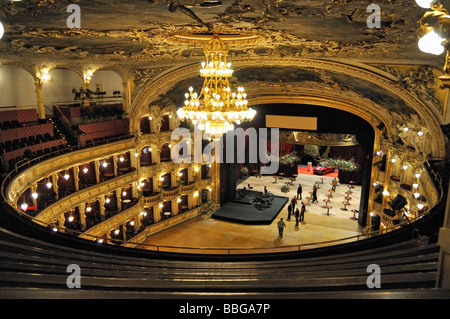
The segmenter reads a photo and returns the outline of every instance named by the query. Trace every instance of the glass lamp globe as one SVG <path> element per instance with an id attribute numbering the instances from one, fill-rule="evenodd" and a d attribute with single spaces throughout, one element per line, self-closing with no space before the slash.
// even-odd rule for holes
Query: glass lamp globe
<path id="1" fill-rule="evenodd" d="M 438 55 L 442 54 L 445 50 L 445 49 L 442 44 L 442 43 L 445 39 L 441 38 L 434 30 L 432 30 L 425 35 L 419 39 L 418 43 L 419 49 L 423 52 Z"/>
<path id="2" fill-rule="evenodd" d="M 423 8 L 428 9 L 430 8 L 432 3 L 433 3 L 434 0 L 415 0 L 416 4 Z"/>

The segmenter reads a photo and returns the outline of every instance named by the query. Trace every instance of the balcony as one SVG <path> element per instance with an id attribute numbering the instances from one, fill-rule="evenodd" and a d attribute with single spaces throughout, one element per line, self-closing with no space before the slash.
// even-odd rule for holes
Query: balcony
<path id="1" fill-rule="evenodd" d="M 178 187 L 173 189 L 167 190 L 163 190 L 163 196 L 164 200 L 171 200 L 178 196 L 180 192 L 180 190 Z"/>
<path id="2" fill-rule="evenodd" d="M 143 204 L 147 206 L 152 206 L 162 200 L 163 196 L 163 193 L 155 193 L 155 194 L 148 196 L 143 196 Z"/>

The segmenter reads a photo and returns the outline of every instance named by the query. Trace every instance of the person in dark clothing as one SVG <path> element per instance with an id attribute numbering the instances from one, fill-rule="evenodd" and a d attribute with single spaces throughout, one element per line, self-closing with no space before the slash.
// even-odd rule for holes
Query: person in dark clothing
<path id="1" fill-rule="evenodd" d="M 302 204 L 302 205 L 299 217 L 299 221 L 302 222 L 304 221 L 304 214 L 306 207 L 305 209 L 305 205 L 303 201 Z"/>
<path id="2" fill-rule="evenodd" d="M 293 208 L 291 204 L 289 204 L 288 207 L 288 216 L 287 220 L 290 221 L 290 219 Z"/>
<path id="3" fill-rule="evenodd" d="M 280 220 L 277 224 L 278 229 L 279 233 L 279 237 L 282 238 L 283 238 L 283 233 L 284 229 L 286 226 L 284 222 L 283 223 L 283 218 L 280 218 Z"/>
<path id="4" fill-rule="evenodd" d="M 299 217 L 300 213 L 298 207 L 295 211 L 296 226 L 295 224 L 296 228 L 297 227 L 299 223 Z"/>
<path id="5" fill-rule="evenodd" d="M 302 199 L 302 186 L 300 183 L 297 189 L 297 199 L 303 200 Z"/>
<path id="6" fill-rule="evenodd" d="M 317 195 L 317 189 L 315 186 L 312 193 L 312 203 L 317 202 L 318 202 Z"/>

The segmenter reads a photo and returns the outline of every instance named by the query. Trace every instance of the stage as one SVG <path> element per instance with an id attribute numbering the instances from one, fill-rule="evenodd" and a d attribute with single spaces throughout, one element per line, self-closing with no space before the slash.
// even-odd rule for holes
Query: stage
<path id="1" fill-rule="evenodd" d="M 338 178 L 338 170 L 335 170 L 334 172 L 322 175 L 318 175 L 313 173 L 313 170 L 315 166 L 312 166 L 310 171 L 307 171 L 307 167 L 305 166 L 298 166 L 297 170 L 299 175 L 301 174 L 304 175 L 312 175 L 320 177 L 327 177 Z"/>
<path id="2" fill-rule="evenodd" d="M 212 218 L 237 223 L 255 225 L 270 225 L 286 204 L 289 198 L 288 197 L 276 196 L 272 194 L 264 197 L 263 192 L 249 190 L 241 191 L 243 190 L 238 188 L 236 197 L 234 201 L 228 202 L 221 206 L 219 210 L 212 215 Z"/>

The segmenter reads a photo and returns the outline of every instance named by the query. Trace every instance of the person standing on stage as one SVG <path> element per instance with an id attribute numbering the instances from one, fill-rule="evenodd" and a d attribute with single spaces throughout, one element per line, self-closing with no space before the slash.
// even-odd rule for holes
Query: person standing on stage
<path id="1" fill-rule="evenodd" d="M 289 204 L 288 207 L 288 216 L 287 220 L 290 221 L 291 214 L 293 209 L 291 204 Z"/>
<path id="2" fill-rule="evenodd" d="M 312 196 L 312 203 L 317 202 L 318 202 L 317 195 L 317 187 L 315 187 L 315 184 L 313 189 Z"/>
<path id="3" fill-rule="evenodd" d="M 302 222 L 304 221 L 304 219 L 305 205 L 303 201 L 302 204 L 302 205 L 299 217 L 299 221 Z"/>
<path id="4" fill-rule="evenodd" d="M 279 233 L 279 237 L 282 238 L 283 238 L 283 233 L 284 229 L 286 226 L 284 222 L 283 223 L 283 218 L 280 218 L 280 220 L 277 224 L 278 229 Z"/>
<path id="5" fill-rule="evenodd" d="M 299 217 L 300 213 L 298 207 L 295 211 L 295 213 L 296 225 L 294 226 L 298 227 L 299 221 Z"/>
<path id="6" fill-rule="evenodd" d="M 297 202 L 297 200 L 296 196 L 294 196 L 291 201 L 292 208 L 293 212 L 295 210 L 295 206 Z"/>
<path id="7" fill-rule="evenodd" d="M 302 199 L 302 186 L 300 183 L 297 189 L 297 199 L 303 200 Z"/>

